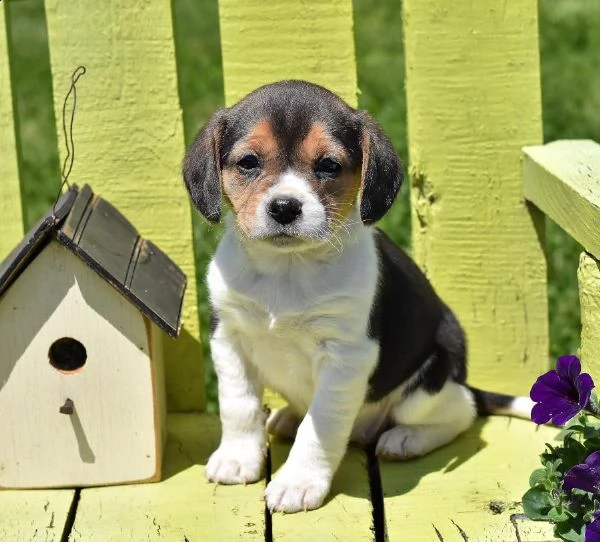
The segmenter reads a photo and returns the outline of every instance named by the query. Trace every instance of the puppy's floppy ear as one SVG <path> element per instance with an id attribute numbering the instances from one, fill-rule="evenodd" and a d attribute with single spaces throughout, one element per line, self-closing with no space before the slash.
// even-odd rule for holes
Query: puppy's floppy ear
<path id="1" fill-rule="evenodd" d="M 360 209 L 361 220 L 368 225 L 376 222 L 383 217 L 393 203 L 401 184 L 403 176 L 402 165 L 391 142 L 383 132 L 379 126 L 366 112 L 358 112 L 362 126 L 361 138 L 362 158 Z"/>
<path id="2" fill-rule="evenodd" d="M 183 177 L 190 196 L 195 206 L 202 215 L 211 222 L 218 223 L 221 215 L 221 162 L 220 158 L 222 134 L 225 128 L 226 109 L 221 109 L 214 114 L 208 122 L 204 125 L 187 151 L 183 164 Z"/>

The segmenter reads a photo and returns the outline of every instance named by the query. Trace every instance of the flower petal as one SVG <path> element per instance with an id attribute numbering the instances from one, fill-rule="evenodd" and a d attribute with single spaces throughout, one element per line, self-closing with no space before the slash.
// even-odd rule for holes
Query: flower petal
<path id="1" fill-rule="evenodd" d="M 574 382 L 576 378 L 581 372 L 581 364 L 579 359 L 575 356 L 570 355 L 568 356 L 563 356 L 559 357 L 557 361 L 556 370 L 559 376 L 564 379 Z"/>
<path id="2" fill-rule="evenodd" d="M 596 511 L 595 515 L 596 519 L 586 526 L 585 533 L 585 542 L 600 542 L 600 521 Z"/>
<path id="3" fill-rule="evenodd" d="M 588 465 L 584 464 L 574 465 L 566 474 L 562 486 L 564 490 L 569 491 L 575 488 L 593 493 L 597 492 L 598 483 L 599 481 L 594 475 L 594 470 Z"/>
<path id="4" fill-rule="evenodd" d="M 577 390 L 579 395 L 579 404 L 582 409 L 587 407 L 591 394 L 591 392 L 595 385 L 590 375 L 585 372 L 577 377 L 575 384 Z"/>
<path id="5" fill-rule="evenodd" d="M 585 463 L 586 464 L 595 469 L 600 469 L 600 451 L 597 451 L 592 453 L 586 458 Z"/>
<path id="6" fill-rule="evenodd" d="M 557 396 L 562 396 L 571 397 L 575 391 L 574 386 L 571 386 L 560 379 L 556 371 L 550 371 L 540 376 L 532 386 L 530 394 L 531 399 L 536 402 L 541 402 Z"/>
<path id="7" fill-rule="evenodd" d="M 531 414 L 531 418 L 533 422 L 539 425 L 547 423 L 551 419 L 552 415 L 550 408 L 546 405 L 542 403 L 537 403 L 532 407 Z"/>
<path id="8" fill-rule="evenodd" d="M 552 423 L 559 426 L 566 424 L 569 420 L 575 416 L 581 411 L 581 407 L 576 403 L 565 400 L 561 402 L 556 401 L 554 410 L 552 416 Z"/>

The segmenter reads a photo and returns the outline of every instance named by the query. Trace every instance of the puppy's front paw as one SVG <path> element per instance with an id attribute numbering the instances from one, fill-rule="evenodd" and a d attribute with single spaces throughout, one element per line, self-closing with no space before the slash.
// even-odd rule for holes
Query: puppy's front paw
<path id="1" fill-rule="evenodd" d="M 265 455 L 263 449 L 255 444 L 228 444 L 222 443 L 219 447 L 210 457 L 205 470 L 205 474 L 209 481 L 224 484 L 242 484 L 254 482 L 261 478 L 263 464 Z"/>
<path id="2" fill-rule="evenodd" d="M 330 489 L 331 480 L 313 471 L 284 467 L 280 474 L 272 481 L 268 485 L 265 491 L 265 498 L 267 506 L 271 512 L 293 513 L 317 508 L 322 504 Z"/>

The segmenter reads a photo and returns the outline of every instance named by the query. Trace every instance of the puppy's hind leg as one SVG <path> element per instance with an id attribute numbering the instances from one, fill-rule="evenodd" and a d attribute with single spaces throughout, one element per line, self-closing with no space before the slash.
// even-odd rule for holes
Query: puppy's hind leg
<path id="1" fill-rule="evenodd" d="M 292 409 L 289 405 L 272 412 L 267 419 L 266 426 L 268 433 L 276 437 L 288 440 L 292 440 L 295 438 L 301 419 Z"/>
<path id="2" fill-rule="evenodd" d="M 419 388 L 391 410 L 392 419 L 397 425 L 382 434 L 377 442 L 376 453 L 381 457 L 392 460 L 403 460 L 421 456 L 448 443 L 471 426 L 476 416 L 476 410 L 472 394 L 465 386 L 448 379 L 439 392 L 431 393 Z"/>

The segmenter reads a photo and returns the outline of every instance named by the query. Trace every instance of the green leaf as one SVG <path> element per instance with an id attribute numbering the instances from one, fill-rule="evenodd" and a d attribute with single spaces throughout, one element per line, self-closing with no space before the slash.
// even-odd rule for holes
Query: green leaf
<path id="1" fill-rule="evenodd" d="M 570 542 L 585 542 L 585 525 L 583 525 L 579 522 L 566 521 L 561 523 L 556 523 L 554 532 L 554 534 L 563 540 Z"/>
<path id="2" fill-rule="evenodd" d="M 549 510 L 547 515 L 547 519 L 552 522 L 557 523 L 564 522 L 568 520 L 570 516 L 566 513 L 564 509 L 555 507 L 554 507 Z"/>
<path id="3" fill-rule="evenodd" d="M 522 501 L 524 512 L 531 520 L 548 520 L 548 513 L 554 507 L 549 497 L 547 490 L 540 486 L 536 486 L 528 490 L 523 496 Z"/>
<path id="4" fill-rule="evenodd" d="M 589 452 L 592 452 L 600 450 L 600 436 L 596 433 L 591 437 L 586 439 L 584 443 L 585 446 Z"/>
<path id="5" fill-rule="evenodd" d="M 583 454 L 587 454 L 587 450 L 580 440 L 572 439 L 570 439 L 567 446 L 571 449 L 578 452 L 579 453 Z"/>
<path id="6" fill-rule="evenodd" d="M 593 438 L 597 436 L 600 428 L 600 426 L 598 423 L 588 424 L 583 432 L 585 438 Z"/>
<path id="7" fill-rule="evenodd" d="M 538 468 L 533 471 L 530 476 L 529 481 L 530 487 L 533 487 L 539 484 L 542 485 L 548 480 L 548 474 L 546 468 Z"/>
<path id="8" fill-rule="evenodd" d="M 575 424 L 566 426 L 561 430 L 557 436 L 558 439 L 563 439 L 567 436 L 570 436 L 576 434 L 583 434 L 586 428 L 582 425 L 578 423 L 573 423 Z"/>
<path id="9" fill-rule="evenodd" d="M 567 436 L 564 442 L 564 447 L 555 447 L 552 454 L 547 453 L 546 461 L 546 465 L 549 471 L 549 476 L 557 471 L 562 477 L 568 469 L 577 464 L 582 463 L 588 454 L 588 450 L 582 443 L 575 439 Z"/>

